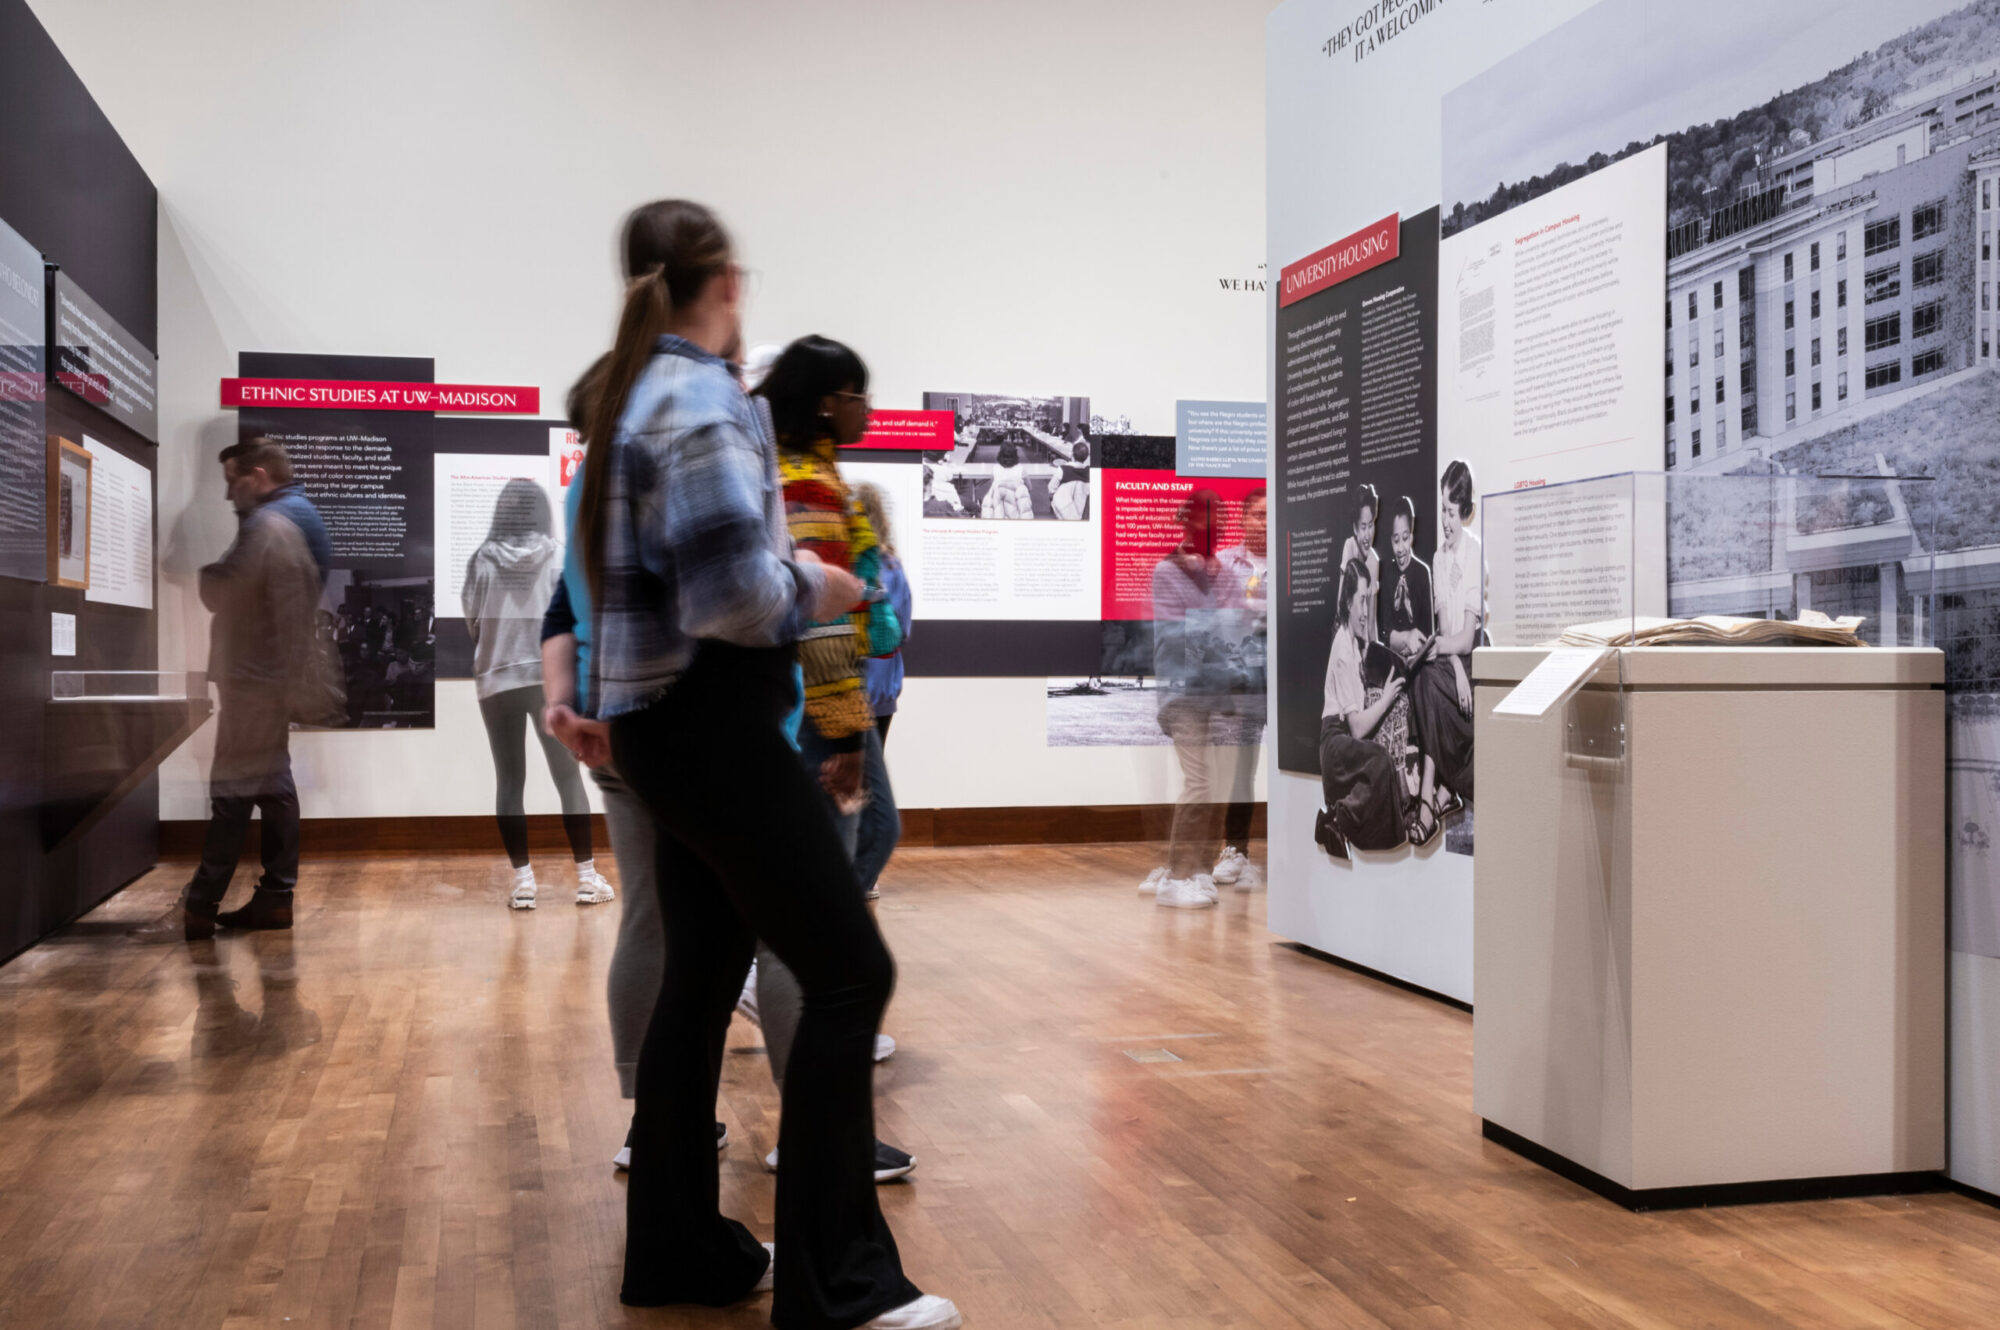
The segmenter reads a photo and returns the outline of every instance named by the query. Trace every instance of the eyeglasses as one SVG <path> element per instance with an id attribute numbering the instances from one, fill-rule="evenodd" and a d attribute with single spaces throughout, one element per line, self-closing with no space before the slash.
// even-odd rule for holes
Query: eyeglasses
<path id="1" fill-rule="evenodd" d="M 865 405 L 872 406 L 872 395 L 867 393 L 860 393 L 840 391 L 828 395 L 858 401 Z"/>

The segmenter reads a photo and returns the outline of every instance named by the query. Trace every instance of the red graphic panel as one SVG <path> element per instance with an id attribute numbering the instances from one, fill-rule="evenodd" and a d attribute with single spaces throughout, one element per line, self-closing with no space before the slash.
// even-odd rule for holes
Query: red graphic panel
<path id="1" fill-rule="evenodd" d="M 1151 581 L 1155 565 L 1180 545 L 1185 535 L 1180 516 L 1186 504 L 1199 492 L 1215 498 L 1215 549 L 1241 543 L 1242 500 L 1251 493 L 1267 487 L 1264 478 L 1188 478 L 1163 470 L 1105 470 L 1099 473 L 1104 514 L 1101 521 L 1102 617 L 1107 620 L 1146 620 L 1152 618 Z"/>

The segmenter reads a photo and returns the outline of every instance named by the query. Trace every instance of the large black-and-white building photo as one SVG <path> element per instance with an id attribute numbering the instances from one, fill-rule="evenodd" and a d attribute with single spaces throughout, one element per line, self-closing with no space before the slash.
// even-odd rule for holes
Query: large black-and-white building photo
<path id="1" fill-rule="evenodd" d="M 924 409 L 953 412 L 955 446 L 948 452 L 928 453 L 924 460 L 924 516 L 928 518 L 1081 521 L 1090 518 L 1090 469 L 1097 464 L 1091 441 L 1090 400 L 1086 397 L 1036 397 L 956 392 L 925 392 Z"/>

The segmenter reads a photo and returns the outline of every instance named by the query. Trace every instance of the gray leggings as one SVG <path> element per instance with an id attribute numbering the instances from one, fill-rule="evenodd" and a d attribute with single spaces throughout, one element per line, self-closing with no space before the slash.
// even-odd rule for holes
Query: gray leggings
<path id="1" fill-rule="evenodd" d="M 479 703 L 496 771 L 496 818 L 509 862 L 517 869 L 529 864 L 528 831 L 523 799 L 526 771 L 526 733 L 537 737 L 561 801 L 564 828 L 575 860 L 580 863 L 592 859 L 590 808 L 573 754 L 541 729 L 544 689 L 535 684 L 480 698 Z"/>
<path id="2" fill-rule="evenodd" d="M 623 1098 L 634 1099 L 637 1062 L 662 984 L 665 939 L 655 872 L 655 829 L 649 810 L 608 765 L 592 772 L 604 797 L 606 823 L 620 877 L 621 919 L 607 978 L 607 995 L 612 1031 L 614 1059 Z"/>

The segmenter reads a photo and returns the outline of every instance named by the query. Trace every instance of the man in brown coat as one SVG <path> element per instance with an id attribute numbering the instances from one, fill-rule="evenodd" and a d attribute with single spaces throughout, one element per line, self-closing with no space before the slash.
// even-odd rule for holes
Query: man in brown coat
<path id="1" fill-rule="evenodd" d="M 260 438 L 228 447 L 220 454 L 228 498 L 240 519 L 237 536 L 221 559 L 200 571 L 200 598 L 212 613 L 209 676 L 218 686 L 219 708 L 215 754 L 210 783 L 212 811 L 200 864 L 183 897 L 184 931 L 189 940 L 211 937 L 218 926 L 245 929 L 290 928 L 299 856 L 299 804 L 288 752 L 289 731 L 311 682 L 318 601 L 325 581 L 330 545 L 318 513 L 293 482 L 290 461 L 279 443 Z M 262 812 L 261 854 L 263 873 L 249 902 L 235 911 L 219 912 L 241 854 L 253 809 Z"/>

